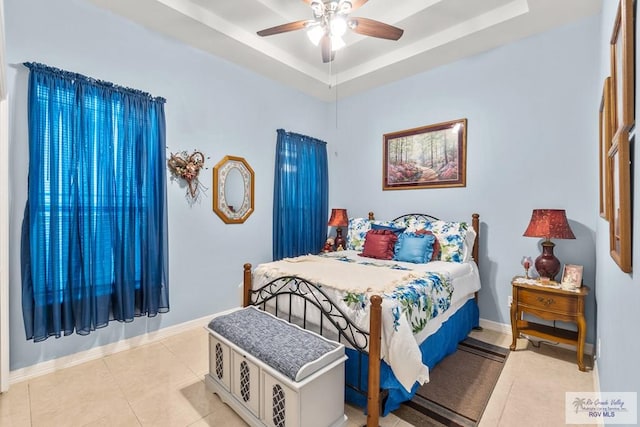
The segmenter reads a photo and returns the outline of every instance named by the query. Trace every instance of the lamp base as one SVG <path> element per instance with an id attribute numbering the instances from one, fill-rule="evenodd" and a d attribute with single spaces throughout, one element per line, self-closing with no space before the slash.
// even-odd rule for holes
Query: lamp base
<path id="1" fill-rule="evenodd" d="M 541 255 L 536 258 L 535 263 L 535 267 L 541 278 L 546 278 L 555 281 L 555 278 L 560 270 L 561 263 L 555 256 L 553 252 L 555 244 L 548 240 L 542 243 L 543 250 Z"/>
<path id="2" fill-rule="evenodd" d="M 346 249 L 346 242 L 344 238 L 342 236 L 342 230 L 339 226 L 336 230 L 337 236 L 336 234 L 335 243 L 335 250 L 337 251 Z"/>

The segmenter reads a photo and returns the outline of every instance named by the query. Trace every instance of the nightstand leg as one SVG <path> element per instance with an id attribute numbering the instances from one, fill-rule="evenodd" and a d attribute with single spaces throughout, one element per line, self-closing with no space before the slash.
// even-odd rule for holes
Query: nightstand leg
<path id="1" fill-rule="evenodd" d="M 578 316 L 577 320 L 578 334 L 577 356 L 577 360 L 578 366 L 580 371 L 586 371 L 583 358 L 584 352 L 585 339 L 586 323 L 584 316 Z"/>
<path id="2" fill-rule="evenodd" d="M 510 346 L 510 350 L 515 351 L 516 349 L 517 339 L 519 335 L 517 324 L 517 299 L 514 298 L 511 307 L 510 312 L 511 316 L 512 334 L 512 343 Z"/>

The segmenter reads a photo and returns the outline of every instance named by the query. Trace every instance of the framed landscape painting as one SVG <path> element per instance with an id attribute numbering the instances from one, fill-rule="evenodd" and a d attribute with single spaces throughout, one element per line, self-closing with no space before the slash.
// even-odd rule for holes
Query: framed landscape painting
<path id="1" fill-rule="evenodd" d="M 383 141 L 384 150 L 383 155 L 383 190 L 415 189 L 453 187 L 466 187 L 466 141 L 467 119 L 460 119 L 427 126 L 384 134 Z"/>

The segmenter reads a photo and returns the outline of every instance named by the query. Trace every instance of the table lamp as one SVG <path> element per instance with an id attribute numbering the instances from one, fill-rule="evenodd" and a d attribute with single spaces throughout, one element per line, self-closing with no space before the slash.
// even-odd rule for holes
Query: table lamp
<path id="1" fill-rule="evenodd" d="M 342 235 L 342 231 L 341 227 L 345 227 L 348 226 L 348 218 L 346 209 L 332 209 L 331 215 L 328 224 L 328 226 L 336 227 L 335 250 L 342 250 L 346 248 L 346 242 Z"/>
<path id="2" fill-rule="evenodd" d="M 533 237 L 544 238 L 545 240 L 542 244 L 542 253 L 536 259 L 534 265 L 541 278 L 546 278 L 554 281 L 560 269 L 560 261 L 555 256 L 553 252 L 555 245 L 550 239 L 576 239 L 572 231 L 567 220 L 565 210 L 557 209 L 534 209 L 528 226 L 523 235 L 529 237 Z"/>

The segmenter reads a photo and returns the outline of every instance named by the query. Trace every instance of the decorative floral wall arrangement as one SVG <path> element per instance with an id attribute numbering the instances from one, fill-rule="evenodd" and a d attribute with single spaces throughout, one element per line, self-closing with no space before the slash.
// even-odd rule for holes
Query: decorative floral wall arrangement
<path id="1" fill-rule="evenodd" d="M 206 190 L 198 178 L 200 171 L 204 166 L 205 158 L 203 153 L 197 150 L 190 154 L 186 151 L 171 154 L 167 164 L 173 179 L 182 179 L 186 181 L 187 185 L 187 197 L 194 201 L 198 199 L 200 192 Z"/>

